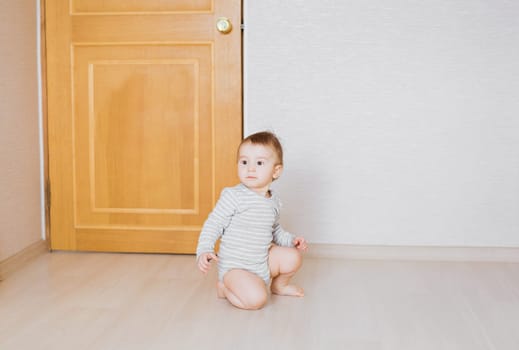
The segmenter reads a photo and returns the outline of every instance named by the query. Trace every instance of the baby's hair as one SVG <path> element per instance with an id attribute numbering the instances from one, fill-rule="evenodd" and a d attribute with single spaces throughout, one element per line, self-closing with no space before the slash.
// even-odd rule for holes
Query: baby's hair
<path id="1" fill-rule="evenodd" d="M 250 135 L 243 140 L 238 148 L 238 152 L 242 145 L 246 143 L 257 144 L 271 147 L 275 152 L 277 156 L 278 160 L 278 164 L 283 165 L 283 149 L 281 144 L 279 140 L 275 134 L 271 132 L 267 131 L 261 131 L 263 132 L 258 132 Z"/>

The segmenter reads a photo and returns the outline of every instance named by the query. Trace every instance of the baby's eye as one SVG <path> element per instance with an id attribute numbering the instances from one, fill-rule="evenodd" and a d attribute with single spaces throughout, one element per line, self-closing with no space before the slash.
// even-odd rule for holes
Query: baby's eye
<path id="1" fill-rule="evenodd" d="M 257 165 L 260 166 L 264 165 L 264 161 L 257 161 Z"/>
<path id="2" fill-rule="evenodd" d="M 240 160 L 239 163 L 241 165 L 247 165 L 247 160 Z"/>

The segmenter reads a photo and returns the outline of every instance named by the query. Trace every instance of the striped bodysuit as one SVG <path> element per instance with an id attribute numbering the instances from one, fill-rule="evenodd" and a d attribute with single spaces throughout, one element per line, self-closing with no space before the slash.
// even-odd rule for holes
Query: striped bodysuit
<path id="1" fill-rule="evenodd" d="M 202 253 L 213 252 L 216 241 L 221 237 L 219 253 L 218 274 L 221 281 L 226 272 L 233 269 L 243 269 L 256 274 L 268 284 L 270 280 L 270 273 L 268 265 L 268 254 L 272 242 L 280 246 L 293 247 L 294 235 L 283 230 L 279 224 L 280 202 L 276 195 L 272 194 L 270 198 L 263 197 L 242 184 L 224 189 L 215 207 L 204 224 L 199 238 L 197 250 L 197 260 Z"/>

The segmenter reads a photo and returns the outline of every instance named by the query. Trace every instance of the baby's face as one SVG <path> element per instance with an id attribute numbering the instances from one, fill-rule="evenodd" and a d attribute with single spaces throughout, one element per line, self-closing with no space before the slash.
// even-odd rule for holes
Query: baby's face
<path id="1" fill-rule="evenodd" d="M 275 152 L 271 147 L 248 142 L 241 145 L 238 158 L 238 175 L 241 182 L 250 189 L 262 195 L 265 195 L 269 188 L 274 178 L 278 178 L 280 176 L 282 169 L 282 165 L 278 164 L 278 160 Z"/>

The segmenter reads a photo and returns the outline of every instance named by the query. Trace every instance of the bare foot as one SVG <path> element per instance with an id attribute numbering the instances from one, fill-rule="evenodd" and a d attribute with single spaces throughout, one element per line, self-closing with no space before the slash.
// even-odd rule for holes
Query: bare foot
<path id="1" fill-rule="evenodd" d="M 226 298 L 225 294 L 225 290 L 226 288 L 223 283 L 224 282 L 218 281 L 217 284 L 217 294 L 218 298 L 222 298 L 224 299 Z"/>
<path id="2" fill-rule="evenodd" d="M 292 285 L 280 286 L 272 285 L 271 288 L 272 293 L 275 294 L 285 296 L 291 296 L 302 297 L 304 296 L 304 292 L 303 288 L 299 287 L 300 286 Z"/>

